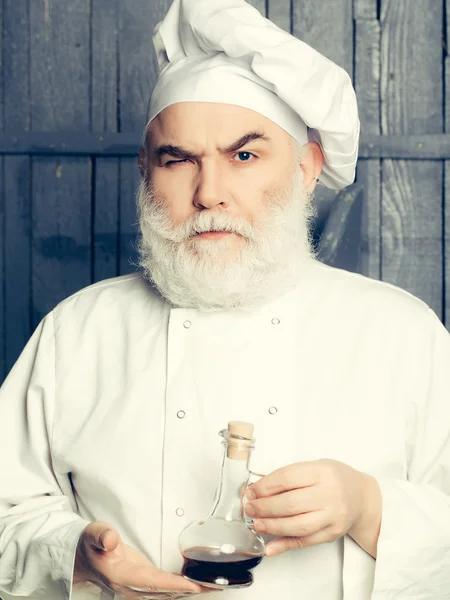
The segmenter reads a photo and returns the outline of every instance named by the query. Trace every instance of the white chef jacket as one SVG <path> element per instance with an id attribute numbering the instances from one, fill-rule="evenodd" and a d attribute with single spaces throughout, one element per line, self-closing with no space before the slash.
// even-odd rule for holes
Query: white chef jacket
<path id="1" fill-rule="evenodd" d="M 332 457 L 376 477 L 382 489 L 383 513 L 376 561 L 347 536 L 333 542 L 265 558 L 254 571 L 255 584 L 247 589 L 223 591 L 221 599 L 249 600 L 359 600 L 450 599 L 450 335 L 430 307 L 401 288 L 313 261 L 299 285 L 257 310 L 212 312 L 170 307 L 138 273 L 99 282 L 66 299 L 42 320 L 0 390 L 0 597 L 86 600 L 95 597 L 95 587 L 71 585 L 76 544 L 82 530 L 94 519 L 105 520 L 117 528 L 124 542 L 144 553 L 157 566 L 168 571 L 179 571 L 182 563 L 177 541 L 183 527 L 211 511 L 223 450 L 217 433 L 232 419 L 254 422 L 256 444 L 251 469 L 261 474 L 295 462 Z"/>

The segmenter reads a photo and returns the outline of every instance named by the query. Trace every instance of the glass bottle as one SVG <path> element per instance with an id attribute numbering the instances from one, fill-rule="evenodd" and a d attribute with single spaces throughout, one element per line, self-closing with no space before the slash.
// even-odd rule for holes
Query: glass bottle
<path id="1" fill-rule="evenodd" d="M 249 461 L 255 441 L 252 437 L 254 426 L 249 423 L 238 421 L 230 421 L 227 429 L 218 432 L 223 439 L 224 452 L 221 472 L 212 511 L 208 516 L 189 525 L 180 533 L 179 546 L 184 559 L 182 575 L 191 580 L 207 586 L 219 589 L 238 588 L 250 586 L 253 582 L 251 570 L 260 563 L 265 553 L 264 539 L 251 529 L 252 521 L 244 513 L 244 498 L 250 476 Z"/>

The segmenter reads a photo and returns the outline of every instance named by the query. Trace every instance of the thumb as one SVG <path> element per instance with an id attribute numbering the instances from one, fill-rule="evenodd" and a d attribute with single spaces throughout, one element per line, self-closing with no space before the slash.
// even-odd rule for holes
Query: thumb
<path id="1" fill-rule="evenodd" d="M 89 525 L 85 532 L 85 541 L 87 544 L 95 549 L 111 552 L 115 550 L 121 541 L 120 536 L 116 529 L 113 526 L 106 522 L 100 521 L 95 521 Z"/>

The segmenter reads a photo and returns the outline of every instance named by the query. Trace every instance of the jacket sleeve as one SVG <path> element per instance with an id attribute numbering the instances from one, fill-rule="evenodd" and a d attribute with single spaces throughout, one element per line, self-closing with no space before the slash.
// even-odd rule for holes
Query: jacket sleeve
<path id="1" fill-rule="evenodd" d="M 60 480 L 52 466 L 52 430 L 55 396 L 55 351 L 53 313 L 50 313 L 41 321 L 4 383 L 0 390 L 0 421 L 1 433 L 0 472 L 0 591 L 17 596 L 29 596 L 54 600 L 70 600 L 72 593 L 72 580 L 76 546 L 83 529 L 91 522 L 77 515 L 74 499 L 63 494 Z M 64 485 L 65 490 L 70 489 L 70 485 Z"/>
<path id="2" fill-rule="evenodd" d="M 418 358 L 417 364 L 411 365 L 411 372 L 406 374 L 418 391 L 413 395 L 412 408 L 407 419 L 407 457 L 408 475 L 407 480 L 393 480 L 377 478 L 380 485 L 383 503 L 381 528 L 379 537 L 372 600 L 442 600 L 450 598 L 450 335 L 433 311 L 429 307 L 426 322 L 427 331 L 419 343 L 415 354 Z"/>

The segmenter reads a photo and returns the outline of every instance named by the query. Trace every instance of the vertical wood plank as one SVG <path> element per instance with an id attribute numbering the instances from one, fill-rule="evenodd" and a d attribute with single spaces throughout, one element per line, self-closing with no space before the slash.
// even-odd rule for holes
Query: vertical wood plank
<path id="1" fill-rule="evenodd" d="M 267 18 L 269 19 L 279 27 L 286 31 L 290 33 L 292 31 L 291 10 L 291 0 L 269 0 Z M 264 11 L 260 11 L 265 17 Z"/>
<path id="2" fill-rule="evenodd" d="M 443 253 L 444 251 L 443 274 L 444 281 L 443 286 L 443 312 L 442 319 L 447 328 L 450 332 L 450 159 L 444 162 L 444 188 L 443 233 Z M 445 132 L 450 133 L 450 58 L 447 53 L 445 60 Z M 447 10 L 450 10 L 449 2 Z"/>
<path id="3" fill-rule="evenodd" d="M 322 0 L 318 2 L 313 2 L 301 0 L 293 0 L 293 32 L 298 38 L 307 43 L 342 67 L 353 77 L 353 13 L 352 0 Z"/>
<path id="4" fill-rule="evenodd" d="M 89 169 L 89 164 L 84 158 L 66 157 L 58 159 L 42 157 L 36 157 L 34 161 L 33 193 L 34 211 L 39 217 L 33 218 L 33 246 L 34 270 L 33 274 L 34 312 L 34 322 L 37 323 L 55 304 L 76 291 L 89 284 L 90 264 L 90 200 L 91 194 Z"/>
<path id="5" fill-rule="evenodd" d="M 136 210 L 136 194 L 140 179 L 136 158 L 123 158 L 120 162 L 120 236 L 119 259 L 119 274 L 124 274 L 131 273 L 136 271 L 136 263 L 138 258 L 136 250 L 136 246 L 138 230 L 138 220 Z"/>
<path id="6" fill-rule="evenodd" d="M 4 297 L 5 369 L 8 373 L 32 333 L 30 313 L 31 303 L 31 272 L 30 268 L 31 234 L 30 159 L 26 156 L 5 156 L 4 161 L 4 175 L 2 179 L 4 190 Z M 29 130 L 30 118 L 29 96 L 30 92 L 29 71 L 29 17 L 27 0 L 3 0 L 3 29 L 5 53 L 2 64 L 4 87 L 4 130 L 17 132 Z"/>
<path id="7" fill-rule="evenodd" d="M 93 234 L 93 281 L 95 282 L 118 275 L 119 245 L 120 238 L 119 233 L 119 159 L 113 158 L 96 158 L 95 163 L 95 176 L 94 203 L 92 209 L 94 213 Z"/>
<path id="8" fill-rule="evenodd" d="M 4 186 L 5 190 L 5 277 L 4 281 L 5 289 L 5 322 L 6 350 L 5 355 L 7 372 L 12 367 L 32 333 L 31 310 L 31 208 L 30 186 L 31 174 L 30 166 L 31 162 L 29 156 L 10 156 L 5 158 Z"/>
<path id="9" fill-rule="evenodd" d="M 358 100 L 359 115 L 362 133 L 366 135 L 380 135 L 380 25 L 376 19 L 356 19 L 355 24 L 356 31 L 355 42 L 355 88 Z M 380 254 L 380 160 L 360 160 L 357 169 L 357 181 L 364 186 L 362 224 L 360 254 L 360 262 L 357 268 L 359 273 L 377 280 L 381 279 Z M 376 0 L 371 1 L 373 11 L 369 11 L 369 0 L 364 1 L 365 13 L 376 12 Z M 361 1 L 358 7 L 362 8 Z"/>
<path id="10" fill-rule="evenodd" d="M 443 313 L 442 318 L 446 327 L 450 332 L 450 159 L 444 162 L 444 188 L 443 211 L 443 275 L 444 279 L 443 286 Z M 445 0 L 446 30 L 444 33 L 445 39 L 444 79 L 445 83 L 444 111 L 444 132 L 450 133 L 450 58 L 449 54 L 450 34 L 450 0 Z"/>
<path id="11" fill-rule="evenodd" d="M 353 77 L 353 13 L 352 0 L 323 0 L 319 2 L 313 2 L 302 0 L 292 0 L 292 34 L 341 66 Z M 316 231 L 320 232 L 330 213 L 332 206 L 336 200 L 339 191 L 327 188 L 319 184 L 315 190 L 315 202 L 317 206 L 319 215 L 315 224 L 314 237 L 317 238 Z"/>
<path id="12" fill-rule="evenodd" d="M 269 0 L 247 0 L 249 4 L 250 4 L 256 8 L 263 16 L 267 17 L 266 4 L 271 1 Z"/>
<path id="13" fill-rule="evenodd" d="M 32 129 L 43 131 L 89 131 L 89 80 L 90 76 L 89 53 L 89 0 L 72 0 L 68 2 L 49 0 L 34 0 L 30 3 L 31 65 Z"/>
<path id="14" fill-rule="evenodd" d="M 118 41 L 118 27 L 117 0 L 93 0 L 92 9 L 92 128 L 93 132 L 116 132 L 118 128 L 118 97 L 117 93 L 118 79 L 117 47 Z M 94 162 L 94 179 L 95 183 L 93 211 L 93 281 L 116 276 L 118 272 L 119 232 L 119 160 L 115 158 L 97 158 Z"/>
<path id="15" fill-rule="evenodd" d="M 354 19 L 359 20 L 365 19 L 372 20 L 377 20 L 378 16 L 377 14 L 378 10 L 378 0 L 354 0 Z"/>
<path id="16" fill-rule="evenodd" d="M 33 163 L 33 215 L 32 276 L 33 326 L 60 301 L 91 282 L 91 173 L 90 158 L 34 158 Z M 66 2 L 43 0 L 34 0 L 30 3 L 31 61 L 31 117 L 32 129 L 46 131 L 90 131 L 90 4 L 89 0 L 73 0 Z"/>
<path id="17" fill-rule="evenodd" d="M 4 270 L 5 248 L 5 234 L 4 195 L 4 184 L 0 185 L 0 276 L 1 280 L 0 291 L 0 386 L 6 375 L 6 346 L 5 323 L 5 279 Z M 0 174 L 1 182 L 4 182 L 4 161 L 3 157 L 0 157 Z"/>
<path id="18" fill-rule="evenodd" d="M 171 4 L 171 0 L 155 0 L 150 3 L 146 0 L 135 0 L 131 2 L 119 2 L 119 30 L 120 128 L 121 132 L 143 132 L 145 126 L 150 96 L 158 76 L 158 67 L 150 33 L 156 24 L 164 18 Z M 129 261 L 136 262 L 135 240 L 138 232 L 136 210 L 136 192 L 140 177 L 136 159 L 121 158 L 120 174 L 120 273 L 124 274 L 137 270 Z"/>
<path id="19" fill-rule="evenodd" d="M 382 279 L 409 291 L 422 299 L 442 318 L 442 198 L 443 166 L 441 161 L 384 160 L 382 166 Z M 443 129 L 442 104 L 443 99 L 442 72 L 442 47 L 441 42 L 443 15 L 442 3 L 428 0 L 412 4 L 407 0 L 381 1 L 382 50 L 381 92 L 382 102 L 382 134 L 400 134 L 441 133 Z"/>
<path id="20" fill-rule="evenodd" d="M 0 155 L 0 386 L 3 381 L 6 374 L 5 361 L 6 342 L 4 328 L 5 301 L 4 294 L 5 290 L 4 279 L 4 230 L 4 158 Z M 3 61 L 4 33 L 3 4 L 3 0 L 0 0 L 0 96 L 0 131 L 4 131 L 4 124 L 3 120 L 4 108 Z"/>
<path id="21" fill-rule="evenodd" d="M 117 0 L 92 0 L 92 104 L 91 108 L 92 118 L 92 130 L 99 132 L 117 132 L 118 116 L 118 99 L 117 95 L 118 77 L 117 51 L 118 37 L 117 6 Z"/>

